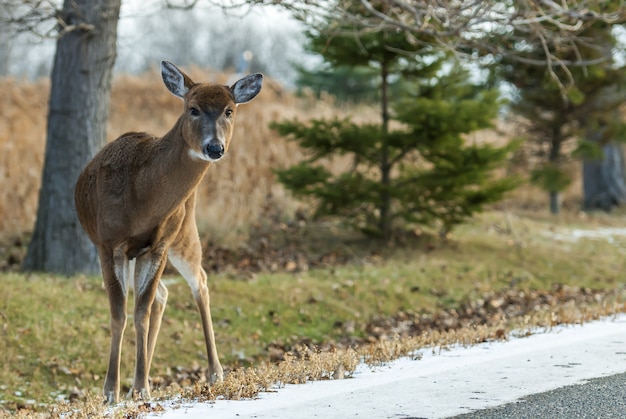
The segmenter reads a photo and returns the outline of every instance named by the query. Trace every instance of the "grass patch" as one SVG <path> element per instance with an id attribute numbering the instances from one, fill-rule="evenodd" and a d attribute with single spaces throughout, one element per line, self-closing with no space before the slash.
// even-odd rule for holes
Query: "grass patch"
<path id="1" fill-rule="evenodd" d="M 218 350 L 232 380 L 248 380 L 252 389 L 262 390 L 273 382 L 296 381 L 302 376 L 331 378 L 339 366 L 349 372 L 354 352 L 333 352 L 333 348 L 349 348 L 359 344 L 359 357 L 383 360 L 422 345 L 440 345 L 458 341 L 470 343 L 491 338 L 504 338 L 512 327 L 548 326 L 561 322 L 579 322 L 623 309 L 623 286 L 619 280 L 625 268 L 626 237 L 573 239 L 573 228 L 590 229 L 623 225 L 625 216 L 566 217 L 555 219 L 524 215 L 516 217 L 493 211 L 458 229 L 449 244 L 425 237 L 408 239 L 402 247 L 380 249 L 378 257 L 363 259 L 358 263 L 294 273 L 261 273 L 246 277 L 226 272 L 209 278 Z M 100 278 L 79 277 L 70 279 L 51 276 L 8 273 L 0 275 L 0 406 L 6 411 L 52 409 L 51 402 L 97 399 L 104 379 L 109 343 L 108 306 Z M 218 394 L 241 398 L 253 393 L 227 380 L 222 387 L 209 388 L 197 380 L 206 363 L 201 324 L 190 291 L 182 279 L 166 278 L 170 295 L 152 367 L 153 386 L 171 389 L 190 386 L 192 393 L 211 398 Z M 125 336 L 122 363 L 122 386 L 131 385 L 134 357 L 134 334 L 131 315 Z M 316 374 L 306 371 L 295 374 L 295 358 L 320 366 Z M 330 348 L 331 358 L 318 358 L 311 345 Z M 404 348 L 390 338 L 400 334 L 413 341 Z M 287 372 L 274 369 L 276 365 L 291 366 Z M 257 380 L 245 375 L 256 370 Z"/>

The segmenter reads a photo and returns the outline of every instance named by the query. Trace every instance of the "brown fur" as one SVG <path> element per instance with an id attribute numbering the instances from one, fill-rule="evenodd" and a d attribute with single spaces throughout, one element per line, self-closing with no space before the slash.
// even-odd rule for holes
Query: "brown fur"
<path id="1" fill-rule="evenodd" d="M 172 129 L 160 139 L 146 133 L 134 132 L 125 134 L 103 148 L 84 169 L 77 182 L 75 193 L 77 215 L 83 227 L 98 249 L 111 312 L 111 348 L 104 393 L 109 402 L 117 402 L 119 395 L 119 371 L 122 337 L 126 323 L 126 306 L 128 287 L 132 285 L 135 291 L 136 364 L 132 395 L 149 398 L 148 375 L 168 291 L 159 279 L 168 257 L 190 285 L 201 315 L 209 360 L 209 378 L 212 382 L 222 379 L 223 373 L 217 354 L 210 311 L 206 274 L 201 266 L 201 248 L 195 220 L 195 204 L 197 187 L 214 158 L 205 150 L 209 142 L 219 141 L 226 153 L 232 137 L 236 105 L 253 99 L 261 89 L 261 75 L 253 75 L 240 80 L 231 87 L 213 84 L 196 84 L 172 64 L 164 62 L 162 68 L 164 82 L 172 93 L 184 99 L 184 111 Z M 129 283 L 134 276 L 134 284 Z"/>

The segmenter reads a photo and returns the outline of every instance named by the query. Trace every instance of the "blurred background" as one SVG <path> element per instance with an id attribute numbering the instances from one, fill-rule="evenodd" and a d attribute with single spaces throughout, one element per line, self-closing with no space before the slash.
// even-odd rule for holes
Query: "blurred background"
<path id="1" fill-rule="evenodd" d="M 85 401 L 93 406 L 72 411 L 101 412 L 98 396 L 106 369 L 104 359 L 110 335 L 109 317 L 95 250 L 75 218 L 73 190 L 79 172 L 102 146 L 130 130 L 164 135 L 180 117 L 183 103 L 164 88 L 158 65 L 164 58 L 180 67 L 195 80 L 230 84 L 246 73 L 263 72 L 263 90 L 252 103 L 239 107 L 230 153 L 210 167 L 198 191 L 197 218 L 210 285 L 217 343 L 225 370 L 246 380 L 243 367 L 301 357 L 307 363 L 311 351 L 360 348 L 362 358 L 378 351 L 373 345 L 407 337 L 402 355 L 424 348 L 505 339 L 515 330 L 524 335 L 562 323 L 578 323 L 625 310 L 626 190 L 623 151 L 626 134 L 625 6 L 622 1 L 584 2 L 489 1 L 387 0 L 321 1 L 275 0 L 8 0 L 0 2 L 0 415 L 44 412 L 56 403 Z M 175 395 L 192 386 L 205 397 L 243 398 L 239 382 L 231 390 L 199 385 L 206 360 L 201 326 L 187 286 L 169 269 L 165 278 L 170 295 L 152 371 L 152 386 Z M 125 390 L 132 378 L 134 334 L 127 329 L 122 365 Z M 248 379 L 249 398 L 276 380 L 260 384 Z"/>

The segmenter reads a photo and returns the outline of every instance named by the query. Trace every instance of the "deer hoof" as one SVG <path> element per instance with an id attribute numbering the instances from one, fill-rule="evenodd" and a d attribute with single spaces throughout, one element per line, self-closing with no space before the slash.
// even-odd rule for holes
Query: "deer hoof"
<path id="1" fill-rule="evenodd" d="M 114 391 L 105 391 L 104 394 L 104 404 L 112 405 L 116 404 L 118 400 L 118 396 L 116 392 Z"/>
<path id="2" fill-rule="evenodd" d="M 223 371 L 221 367 L 220 367 L 214 372 L 210 372 L 209 375 L 209 380 L 210 384 L 220 383 L 223 382 Z"/>
<path id="3" fill-rule="evenodd" d="M 127 396 L 128 399 L 135 400 L 140 400 L 147 401 L 151 399 L 150 393 L 149 389 L 146 388 L 138 389 L 131 388 Z"/>

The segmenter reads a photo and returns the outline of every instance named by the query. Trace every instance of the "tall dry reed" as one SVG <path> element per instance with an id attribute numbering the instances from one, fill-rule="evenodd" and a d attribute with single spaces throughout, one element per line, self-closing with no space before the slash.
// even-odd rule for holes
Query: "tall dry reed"
<path id="1" fill-rule="evenodd" d="M 276 82 L 266 79 L 262 92 L 253 102 L 239 108 L 233 143 L 226 158 L 211 167 L 200 188 L 197 216 L 200 228 L 207 233 L 214 235 L 217 242 L 229 242 L 245 235 L 248 227 L 269 213 L 276 214 L 294 206 L 282 187 L 276 183 L 272 169 L 293 163 L 302 158 L 302 153 L 295 144 L 285 141 L 267 127 L 272 120 L 298 117 L 302 119 L 330 114 L 333 110 L 332 102 L 324 101 L 302 100 L 283 90 Z M 45 146 L 47 105 L 49 92 L 49 80 L 33 82 L 11 79 L 0 79 L 0 87 L 3 93 L 0 97 L 0 237 L 18 235 L 31 230 L 35 220 Z M 182 110 L 182 102 L 166 90 L 156 70 L 140 76 L 120 75 L 114 80 L 110 118 L 108 126 L 108 139 L 111 140 L 128 131 L 145 131 L 159 136 L 165 134 L 174 124 Z M 188 71 L 195 80 L 228 83 L 228 76 L 194 68 Z"/>
<path id="2" fill-rule="evenodd" d="M 319 101 L 312 98 L 297 98 L 272 80 L 266 80 L 262 91 L 255 101 L 239 108 L 234 138 L 228 155 L 221 161 L 211 167 L 200 188 L 197 216 L 200 229 L 213 237 L 216 242 L 226 244 L 245 236 L 249 226 L 269 215 L 283 215 L 295 208 L 296 204 L 275 180 L 272 170 L 299 161 L 304 155 L 296 144 L 287 141 L 268 128 L 270 121 L 296 118 L 303 120 L 317 117 L 350 116 L 357 122 L 376 122 L 379 118 L 377 108 L 357 107 L 338 109 L 330 96 Z M 35 220 L 45 146 L 47 105 L 49 90 L 49 80 L 32 82 L 8 78 L 0 80 L 0 164 L 0 237 L 20 235 L 31 231 Z M 154 70 L 140 76 L 119 75 L 114 79 L 108 134 L 109 141 L 128 131 L 143 131 L 162 136 L 173 126 L 182 109 L 181 101 L 170 94 L 163 85 L 158 71 Z M 514 192 L 510 201 L 512 206 L 545 209 L 547 200 L 546 194 L 531 186 L 525 186 Z M 516 135 L 513 127 L 500 125 L 497 130 L 489 130 L 470 135 L 467 141 L 500 143 Z M 564 203 L 575 208 L 580 200 L 580 169 L 576 166 L 570 168 L 575 180 L 574 184 L 564 196 Z M 192 67 L 188 72 L 196 81 L 212 81 L 226 84 L 230 81 L 226 75 Z M 517 171 L 526 174 L 535 163 L 522 150 Z M 330 169 L 341 170 L 351 165 L 345 158 L 333 160 Z"/>
<path id="3" fill-rule="evenodd" d="M 49 90 L 49 82 L 45 80 L 30 82 L 10 78 L 0 80 L 0 151 L 0 235 L 16 235 L 32 228 L 37 208 L 37 201 L 44 155 L 47 106 Z"/>

